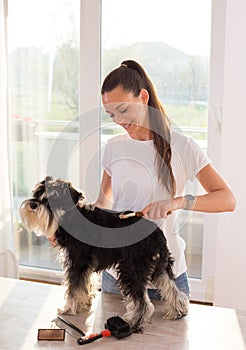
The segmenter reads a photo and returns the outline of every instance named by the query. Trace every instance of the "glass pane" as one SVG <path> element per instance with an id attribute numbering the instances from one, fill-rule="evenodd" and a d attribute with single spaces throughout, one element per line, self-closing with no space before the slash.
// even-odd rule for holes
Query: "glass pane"
<path id="1" fill-rule="evenodd" d="M 47 175 L 54 175 L 47 172 L 47 164 L 53 143 L 59 143 L 61 149 L 71 149 L 78 136 L 78 109 L 79 33 L 79 0 L 68 1 L 52 0 L 35 1 L 31 0 L 9 0 L 9 60 L 10 82 L 10 102 L 13 137 L 12 149 L 13 167 L 13 190 L 15 210 L 16 230 L 16 247 L 20 264 L 46 268 L 60 268 L 60 265 L 55 262 L 57 253 L 56 249 L 50 249 L 48 241 L 43 237 L 37 237 L 26 232 L 19 218 L 19 207 L 24 198 L 30 197 L 35 184 Z M 78 169 L 71 173 L 79 175 Z M 57 158 L 62 156 L 57 154 Z M 75 183 L 77 179 L 73 179 Z"/>
<path id="2" fill-rule="evenodd" d="M 195 138 L 206 151 L 207 143 L 208 91 L 210 41 L 211 1 L 203 0 L 189 0 L 185 1 L 179 0 L 155 0 L 151 1 L 143 0 L 125 0 L 123 7 L 118 0 L 102 0 L 102 78 L 114 68 L 118 67 L 123 60 L 130 59 L 138 61 L 146 70 L 152 80 L 172 122 L 173 128 L 177 127 L 183 132 Z M 202 271 L 203 219 L 203 214 L 197 213 L 188 214 L 184 211 L 180 217 L 180 233 L 184 238 L 187 244 L 186 255 L 189 277 L 201 278 Z M 102 118 L 102 146 L 114 134 L 124 131 L 112 124 L 109 116 L 105 114 Z M 189 183 L 187 193 L 198 193 L 200 189 L 197 183 Z"/>

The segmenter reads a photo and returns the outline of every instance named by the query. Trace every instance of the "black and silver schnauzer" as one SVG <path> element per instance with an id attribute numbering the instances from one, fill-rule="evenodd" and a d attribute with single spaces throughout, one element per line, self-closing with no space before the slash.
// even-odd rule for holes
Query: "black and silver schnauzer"
<path id="1" fill-rule="evenodd" d="M 63 265 L 65 273 L 66 297 L 66 304 L 64 308 L 57 311 L 61 313 L 75 314 L 82 308 L 88 308 L 91 304 L 96 291 L 93 274 L 112 267 L 116 269 L 118 277 L 118 285 L 123 296 L 127 311 L 123 317 L 135 332 L 142 331 L 145 323 L 149 320 L 154 311 L 154 307 L 148 296 L 147 287 L 151 284 L 158 289 L 163 305 L 163 319 L 179 319 L 188 313 L 188 298 L 176 286 L 172 266 L 174 261 L 167 247 L 165 236 L 155 223 L 142 217 L 131 217 L 125 220 L 121 219 L 118 212 L 101 209 L 85 203 L 85 197 L 82 192 L 74 187 L 71 183 L 50 177 L 46 177 L 43 181 L 37 184 L 33 191 L 33 197 L 24 201 L 20 209 L 21 217 L 25 226 L 30 232 L 34 232 L 38 235 L 43 235 L 50 240 L 55 240 L 64 257 Z"/>

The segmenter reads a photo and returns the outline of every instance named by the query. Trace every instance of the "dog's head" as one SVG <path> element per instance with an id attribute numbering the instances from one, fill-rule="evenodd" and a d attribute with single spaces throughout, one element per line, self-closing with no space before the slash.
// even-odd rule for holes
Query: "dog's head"
<path id="1" fill-rule="evenodd" d="M 33 190 L 33 197 L 24 201 L 21 205 L 20 210 L 20 215 L 25 226 L 30 232 L 34 232 L 38 235 L 43 235 L 49 238 L 54 235 L 58 227 L 59 218 L 66 212 L 73 208 L 76 205 L 83 206 L 85 200 L 85 196 L 81 191 L 77 189 L 69 182 L 54 178 L 48 175 L 44 180 L 38 183 Z"/>

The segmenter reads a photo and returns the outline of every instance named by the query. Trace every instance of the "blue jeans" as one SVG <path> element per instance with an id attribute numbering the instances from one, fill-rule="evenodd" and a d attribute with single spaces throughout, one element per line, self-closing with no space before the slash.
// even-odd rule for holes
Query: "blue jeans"
<path id="1" fill-rule="evenodd" d="M 102 278 L 102 292 L 106 292 L 116 294 L 120 294 L 120 291 L 117 285 L 117 282 L 115 278 L 106 271 L 103 271 Z M 177 277 L 176 280 L 176 284 L 178 288 L 186 294 L 189 299 L 190 297 L 190 289 L 189 285 L 187 272 L 186 272 Z M 150 298 L 160 300 L 160 296 L 157 290 L 155 289 L 148 289 L 148 293 Z"/>

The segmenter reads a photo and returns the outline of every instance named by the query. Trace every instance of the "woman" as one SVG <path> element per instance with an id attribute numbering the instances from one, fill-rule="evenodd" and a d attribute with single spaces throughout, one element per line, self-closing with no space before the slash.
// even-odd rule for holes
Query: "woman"
<path id="1" fill-rule="evenodd" d="M 184 254 L 185 244 L 179 233 L 177 215 L 180 209 L 204 212 L 220 212 L 233 211 L 235 207 L 235 197 L 224 180 L 213 167 L 205 152 L 199 147 L 193 139 L 175 131 L 170 131 L 170 122 L 150 80 L 144 70 L 137 62 L 129 60 L 122 62 L 121 66 L 109 73 L 103 83 L 101 91 L 103 104 L 106 111 L 115 123 L 121 126 L 127 132 L 109 140 L 106 146 L 103 159 L 103 165 L 104 169 L 99 196 L 95 205 L 99 207 L 108 208 L 119 211 L 131 210 L 136 211 L 142 211 L 147 218 L 155 221 L 165 233 L 170 251 L 175 259 L 174 270 L 177 286 L 189 296 L 189 288 L 185 258 Z M 118 293 L 115 271 L 103 272 L 102 291 Z M 202 195 L 195 196 L 184 193 L 187 181 L 197 178 L 206 193 Z M 156 297 L 155 290 L 149 290 L 150 297 Z"/>

